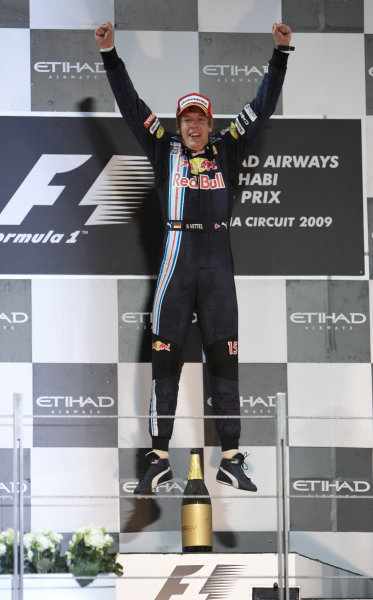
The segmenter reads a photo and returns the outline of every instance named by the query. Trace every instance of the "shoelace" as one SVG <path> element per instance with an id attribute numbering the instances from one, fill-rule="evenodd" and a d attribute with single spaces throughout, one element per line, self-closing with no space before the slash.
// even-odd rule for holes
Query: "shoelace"
<path id="1" fill-rule="evenodd" d="M 246 457 L 249 456 L 249 453 L 245 452 L 245 454 L 240 453 L 238 454 L 241 454 L 242 458 L 240 457 L 233 459 L 235 463 L 239 463 L 242 469 L 244 470 L 248 470 L 248 466 L 245 462 Z"/>

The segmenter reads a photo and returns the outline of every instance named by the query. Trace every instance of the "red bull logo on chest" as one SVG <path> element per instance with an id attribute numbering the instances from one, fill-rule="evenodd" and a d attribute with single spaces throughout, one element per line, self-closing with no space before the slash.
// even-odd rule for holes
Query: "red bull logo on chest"
<path id="1" fill-rule="evenodd" d="M 201 174 L 198 176 L 194 176 L 190 178 L 186 177 L 182 177 L 179 173 L 175 173 L 175 174 L 172 180 L 172 186 L 179 188 L 206 189 L 204 190 L 213 189 L 220 189 L 225 188 L 225 184 L 221 172 L 216 173 L 215 177 L 211 179 L 207 174 Z"/>

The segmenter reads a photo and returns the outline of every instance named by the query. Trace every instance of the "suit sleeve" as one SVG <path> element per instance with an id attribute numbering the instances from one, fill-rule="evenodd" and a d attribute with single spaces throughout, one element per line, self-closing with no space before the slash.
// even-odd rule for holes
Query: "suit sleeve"
<path id="1" fill-rule="evenodd" d="M 165 150 L 166 145 L 166 141 L 169 136 L 160 122 L 158 118 L 138 95 L 131 80 L 124 64 L 117 54 L 115 47 L 112 51 L 101 53 L 106 71 L 107 77 L 120 111 L 126 123 L 131 130 L 144 151 L 144 152 L 154 166 L 159 162 L 162 154 Z"/>
<path id="2" fill-rule="evenodd" d="M 250 102 L 245 105 L 234 121 L 231 122 L 230 126 L 221 133 L 228 152 L 229 159 L 237 165 L 241 164 L 243 160 L 247 155 L 250 147 L 257 136 L 262 130 L 275 110 L 282 88 L 286 72 L 288 55 L 274 48 L 273 55 L 268 66 L 268 70 L 263 79 L 258 89 L 256 97 Z"/>

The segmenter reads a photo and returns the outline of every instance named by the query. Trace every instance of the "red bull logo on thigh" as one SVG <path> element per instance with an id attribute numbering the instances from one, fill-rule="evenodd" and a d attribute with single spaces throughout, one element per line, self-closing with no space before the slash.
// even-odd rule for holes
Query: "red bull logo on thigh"
<path id="1" fill-rule="evenodd" d="M 152 349 L 156 350 L 157 352 L 160 351 L 168 351 L 172 350 L 170 348 L 171 344 L 165 344 L 162 342 L 158 340 L 152 344 Z"/>

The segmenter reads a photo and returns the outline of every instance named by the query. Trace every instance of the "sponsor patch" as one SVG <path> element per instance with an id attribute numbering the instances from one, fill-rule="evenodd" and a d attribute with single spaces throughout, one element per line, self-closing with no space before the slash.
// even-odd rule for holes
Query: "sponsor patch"
<path id="1" fill-rule="evenodd" d="M 165 130 L 163 126 L 161 124 L 158 128 L 156 135 L 156 136 L 158 139 L 162 138 L 165 132 Z"/>
<path id="2" fill-rule="evenodd" d="M 218 152 L 215 145 L 212 145 L 212 150 L 214 155 L 217 155 L 218 153 Z"/>
<path id="3" fill-rule="evenodd" d="M 157 116 L 153 113 L 151 113 L 144 123 L 143 125 L 147 128 L 149 128 L 149 127 L 156 117 Z"/>
<path id="4" fill-rule="evenodd" d="M 251 107 L 250 103 L 249 105 L 248 103 L 244 108 L 245 111 L 248 116 L 253 123 L 257 118 L 257 116 L 256 114 Z"/>
<path id="5" fill-rule="evenodd" d="M 173 221 L 175 222 L 167 222 L 167 227 L 172 230 L 181 230 L 182 226 L 182 224 L 181 222 L 177 222 Z"/>
<path id="6" fill-rule="evenodd" d="M 238 118 L 237 118 L 235 122 L 235 123 L 236 128 L 241 136 L 242 135 L 246 132 L 245 131 L 240 122 Z"/>
<path id="7" fill-rule="evenodd" d="M 170 145 L 171 145 L 171 154 L 177 154 L 181 152 L 182 146 L 180 142 L 176 142 L 172 141 Z"/>
<path id="8" fill-rule="evenodd" d="M 149 130 L 151 134 L 154 134 L 157 129 L 160 125 L 160 122 L 158 118 L 157 117 L 151 126 L 150 126 Z"/>
<path id="9" fill-rule="evenodd" d="M 228 222 L 223 222 L 219 223 L 215 223 L 214 225 L 214 229 L 220 229 L 221 227 L 225 227 L 223 228 L 228 229 Z"/>
<path id="10" fill-rule="evenodd" d="M 229 131 L 231 135 L 234 139 L 238 139 L 238 135 L 235 123 L 231 122 L 233 123 L 230 124 Z"/>
<path id="11" fill-rule="evenodd" d="M 245 125 L 249 125 L 249 121 L 248 121 L 242 111 L 239 115 L 239 116 Z"/>

